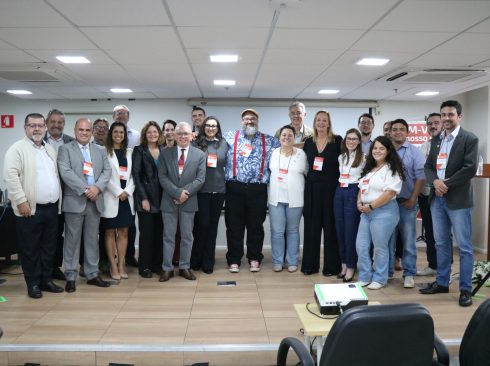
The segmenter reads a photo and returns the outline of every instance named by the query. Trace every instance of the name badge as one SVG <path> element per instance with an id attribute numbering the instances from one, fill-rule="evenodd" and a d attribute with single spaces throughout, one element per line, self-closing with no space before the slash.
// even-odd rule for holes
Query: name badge
<path id="1" fill-rule="evenodd" d="M 438 170 L 446 169 L 447 163 L 448 154 L 446 153 L 440 153 L 437 158 L 436 167 L 437 171 Z"/>
<path id="2" fill-rule="evenodd" d="M 245 145 L 241 151 L 240 154 L 241 156 L 249 158 L 248 157 L 250 156 L 253 146 L 249 144 L 245 144 Z"/>
<path id="3" fill-rule="evenodd" d="M 288 169 L 279 169 L 279 173 L 277 179 L 281 182 L 286 182 L 287 180 Z"/>
<path id="4" fill-rule="evenodd" d="M 83 173 L 84 175 L 93 176 L 93 164 L 90 162 L 84 162 L 83 169 Z"/>
<path id="5" fill-rule="evenodd" d="M 340 187 L 344 187 L 342 188 L 348 187 L 349 183 L 349 179 L 350 177 L 349 173 L 342 173 L 344 174 L 340 174 L 339 183 L 340 183 Z"/>
<path id="6" fill-rule="evenodd" d="M 323 171 L 322 170 L 324 159 L 323 157 L 315 157 L 313 164 L 313 170 L 319 171 Z"/>
<path id="7" fill-rule="evenodd" d="M 207 163 L 207 167 L 214 168 L 218 167 L 217 166 L 217 155 L 215 154 L 208 154 Z"/>
<path id="8" fill-rule="evenodd" d="M 120 180 L 128 180 L 128 168 L 124 166 L 120 166 L 119 169 Z"/>
<path id="9" fill-rule="evenodd" d="M 363 194 L 367 194 L 369 190 L 369 185 L 370 179 L 364 179 L 362 180 L 362 184 L 361 193 Z"/>

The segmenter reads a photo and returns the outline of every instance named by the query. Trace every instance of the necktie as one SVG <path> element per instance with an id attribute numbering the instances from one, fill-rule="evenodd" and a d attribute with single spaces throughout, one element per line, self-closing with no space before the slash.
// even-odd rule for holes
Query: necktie
<path id="1" fill-rule="evenodd" d="M 179 160 L 178 159 L 179 176 L 181 176 L 183 171 L 185 160 L 185 153 L 184 155 L 185 149 L 181 149 L 181 154 Z"/>
<path id="2" fill-rule="evenodd" d="M 86 146 L 82 146 L 82 154 L 84 158 L 84 161 L 91 164 L 91 161 L 90 156 L 88 151 L 88 147 L 85 145 Z M 93 171 L 92 169 L 92 174 L 85 174 L 85 176 L 89 185 L 93 185 L 94 183 Z"/>

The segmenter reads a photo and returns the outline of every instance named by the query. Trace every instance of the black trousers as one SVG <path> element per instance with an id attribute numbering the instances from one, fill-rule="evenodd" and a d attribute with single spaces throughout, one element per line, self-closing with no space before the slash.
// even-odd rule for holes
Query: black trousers
<path id="1" fill-rule="evenodd" d="M 198 193 L 198 211 L 195 216 L 194 225 L 194 239 L 191 256 L 191 268 L 201 268 L 204 270 L 213 270 L 215 262 L 215 255 L 216 241 L 219 221 L 225 197 L 225 194 L 219 193 Z"/>
<path id="2" fill-rule="evenodd" d="M 137 211 L 139 225 L 139 230 L 140 234 L 139 239 L 139 256 L 138 261 L 139 271 L 140 275 L 145 269 L 149 269 L 153 272 L 160 273 L 161 271 L 163 259 L 163 224 L 161 212 L 153 213 Z"/>
<path id="3" fill-rule="evenodd" d="M 127 251 L 125 257 L 126 259 L 131 258 L 135 259 L 135 247 L 136 231 L 136 227 L 134 221 L 133 222 L 131 226 L 129 226 L 128 235 L 128 242 Z"/>
<path id="4" fill-rule="evenodd" d="M 420 210 L 422 218 L 422 224 L 424 228 L 424 233 L 426 245 L 426 251 L 428 266 L 433 269 L 437 269 L 437 258 L 436 254 L 435 241 L 433 231 L 433 227 L 431 214 L 429 200 L 429 196 L 419 195 L 418 200 Z"/>
<path id="5" fill-rule="evenodd" d="M 309 273 L 315 273 L 319 272 L 320 264 L 320 254 L 322 230 L 324 239 L 323 241 L 324 253 L 323 274 L 338 274 L 341 270 L 341 264 L 337 240 L 333 208 L 333 201 L 335 189 L 330 189 L 322 182 L 306 182 L 305 188 L 304 217 L 304 238 L 301 271 Z"/>
<path id="6" fill-rule="evenodd" d="M 50 281 L 52 277 L 54 258 L 56 248 L 58 225 L 58 211 L 57 204 L 51 204 L 47 205 L 36 205 L 36 211 L 35 215 L 28 217 L 16 217 L 16 227 L 19 244 L 19 257 L 23 271 L 26 283 L 29 286 L 38 285 Z"/>
<path id="7" fill-rule="evenodd" d="M 244 242 L 245 228 L 247 231 L 247 236 L 246 240 L 247 250 L 247 257 L 249 261 L 255 260 L 261 262 L 263 258 L 262 251 L 264 236 L 263 224 L 266 218 L 267 198 L 267 185 L 258 183 L 250 184 L 235 182 L 228 182 L 227 186 L 225 210 L 225 219 L 228 251 L 226 255 L 228 265 L 235 264 L 241 265 L 241 260 L 244 254 Z"/>

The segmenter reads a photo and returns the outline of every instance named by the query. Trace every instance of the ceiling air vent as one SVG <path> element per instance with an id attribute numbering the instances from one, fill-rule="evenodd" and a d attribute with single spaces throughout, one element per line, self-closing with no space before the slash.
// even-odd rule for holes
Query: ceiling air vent
<path id="1" fill-rule="evenodd" d="M 405 83 L 420 84 L 440 84 L 466 81 L 483 76 L 487 75 L 486 71 L 482 69 L 407 69 L 405 70 L 400 70 L 390 75 L 385 75 L 387 82 L 393 82 L 393 81 Z"/>

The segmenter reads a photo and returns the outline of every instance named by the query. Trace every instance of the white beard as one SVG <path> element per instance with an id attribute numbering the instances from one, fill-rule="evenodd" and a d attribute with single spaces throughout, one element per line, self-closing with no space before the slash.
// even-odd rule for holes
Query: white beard
<path id="1" fill-rule="evenodd" d="M 252 137 L 253 136 L 257 133 L 258 130 L 256 126 L 253 127 L 249 126 L 245 126 L 243 130 L 246 136 Z"/>

